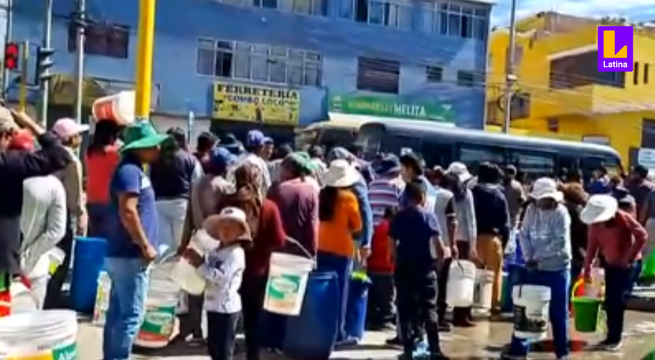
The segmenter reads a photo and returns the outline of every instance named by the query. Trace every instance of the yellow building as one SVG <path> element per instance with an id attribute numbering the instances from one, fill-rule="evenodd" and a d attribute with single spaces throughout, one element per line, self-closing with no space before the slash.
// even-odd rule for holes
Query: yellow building
<path id="1" fill-rule="evenodd" d="M 583 141 L 609 144 L 620 152 L 625 164 L 634 162 L 639 148 L 655 148 L 655 36 L 650 29 L 634 27 L 634 71 L 629 73 L 621 72 L 597 72 L 597 25 L 617 23 L 606 19 L 601 21 L 565 15 L 547 11 L 521 21 L 516 25 L 518 30 L 515 66 L 517 78 L 512 109 L 512 127 L 577 136 Z M 489 53 L 487 120 L 488 124 L 501 124 L 503 120 L 503 86 L 505 75 L 509 34 L 506 30 L 495 30 L 490 39 Z"/>

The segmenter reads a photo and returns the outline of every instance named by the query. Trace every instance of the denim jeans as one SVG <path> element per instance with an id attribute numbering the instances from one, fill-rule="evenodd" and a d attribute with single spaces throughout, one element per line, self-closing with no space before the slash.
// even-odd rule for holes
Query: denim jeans
<path id="1" fill-rule="evenodd" d="M 131 349 L 143 319 L 146 297 L 147 299 L 149 267 L 141 258 L 106 258 L 105 263 L 107 273 L 113 285 L 110 292 L 109 306 L 106 315 L 103 337 L 103 360 L 130 360 Z"/>
<path id="2" fill-rule="evenodd" d="M 345 319 L 347 310 L 348 292 L 353 263 L 352 259 L 347 257 L 319 251 L 317 258 L 318 266 L 318 271 L 333 271 L 337 274 L 337 278 L 339 290 L 338 301 L 339 316 L 337 320 L 338 330 L 337 341 L 343 341 L 347 339 L 345 328 Z"/>
<path id="3" fill-rule="evenodd" d="M 555 346 L 555 355 L 559 358 L 566 357 L 569 353 L 569 321 L 570 273 L 569 269 L 557 271 L 532 271 L 526 270 L 522 275 L 521 284 L 529 285 L 527 284 L 546 286 L 551 289 L 551 295 L 549 313 L 552 334 Z M 512 336 L 509 354 L 513 356 L 526 356 L 528 352 L 530 341 Z"/>
<path id="4" fill-rule="evenodd" d="M 181 198 L 179 199 L 165 199 L 157 200 L 156 204 L 159 222 L 159 234 L 160 246 L 157 253 L 164 255 L 176 251 L 180 243 L 187 211 L 188 200 Z"/>

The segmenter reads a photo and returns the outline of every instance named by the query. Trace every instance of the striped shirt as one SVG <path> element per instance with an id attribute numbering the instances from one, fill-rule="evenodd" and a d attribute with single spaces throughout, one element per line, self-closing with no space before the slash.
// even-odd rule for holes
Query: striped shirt
<path id="1" fill-rule="evenodd" d="M 530 204 L 526 210 L 522 224 L 519 239 L 521 247 L 525 260 L 537 260 L 539 270 L 556 271 L 569 268 L 572 256 L 570 234 L 571 219 L 567 208 L 561 204 L 557 204 L 557 208 L 550 210 L 546 210 L 538 209 L 535 204 Z"/>
<path id="2" fill-rule="evenodd" d="M 399 207 L 401 203 L 401 199 L 405 184 L 403 180 L 398 175 L 393 177 L 379 177 L 369 183 L 368 190 L 368 195 L 373 215 L 373 222 L 374 226 L 380 223 L 383 218 L 385 210 L 390 207 L 395 208 Z"/>

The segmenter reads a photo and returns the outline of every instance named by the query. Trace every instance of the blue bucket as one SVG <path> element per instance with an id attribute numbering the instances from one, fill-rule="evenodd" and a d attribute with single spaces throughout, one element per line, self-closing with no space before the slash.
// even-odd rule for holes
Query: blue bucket
<path id="1" fill-rule="evenodd" d="M 74 310 L 84 313 L 92 313 L 94 308 L 99 274 L 104 265 L 104 261 L 106 249 L 106 240 L 101 238 L 81 237 L 77 237 L 75 240 L 71 286 L 70 287 L 70 295 L 71 305 Z"/>
<path id="2" fill-rule="evenodd" d="M 345 331 L 347 336 L 361 340 L 364 336 L 366 325 L 366 320 L 368 297 L 368 290 L 371 282 L 366 279 L 351 278 L 349 286 L 345 324 Z"/>
<path id="3" fill-rule="evenodd" d="M 337 333 L 338 301 L 336 301 L 339 292 L 337 274 L 333 272 L 325 272 L 313 271 L 309 276 L 305 295 L 302 306 L 301 313 L 297 316 L 288 316 L 282 351 L 289 359 L 312 360 L 323 360 L 329 358 L 336 341 Z"/>

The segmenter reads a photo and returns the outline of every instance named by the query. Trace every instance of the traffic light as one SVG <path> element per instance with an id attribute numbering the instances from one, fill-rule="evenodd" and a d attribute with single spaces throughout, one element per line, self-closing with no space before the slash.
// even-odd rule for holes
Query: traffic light
<path id="1" fill-rule="evenodd" d="M 4 68 L 8 70 L 15 70 L 19 67 L 20 53 L 20 46 L 16 43 L 10 42 L 5 45 L 4 62 Z"/>
<path id="2" fill-rule="evenodd" d="M 37 58 L 36 67 L 37 65 L 36 74 L 36 80 L 37 84 L 44 80 L 48 79 L 53 76 L 50 72 L 50 68 L 54 65 L 54 61 L 52 60 L 52 56 L 56 50 L 50 48 L 38 47 L 37 50 Z"/>

